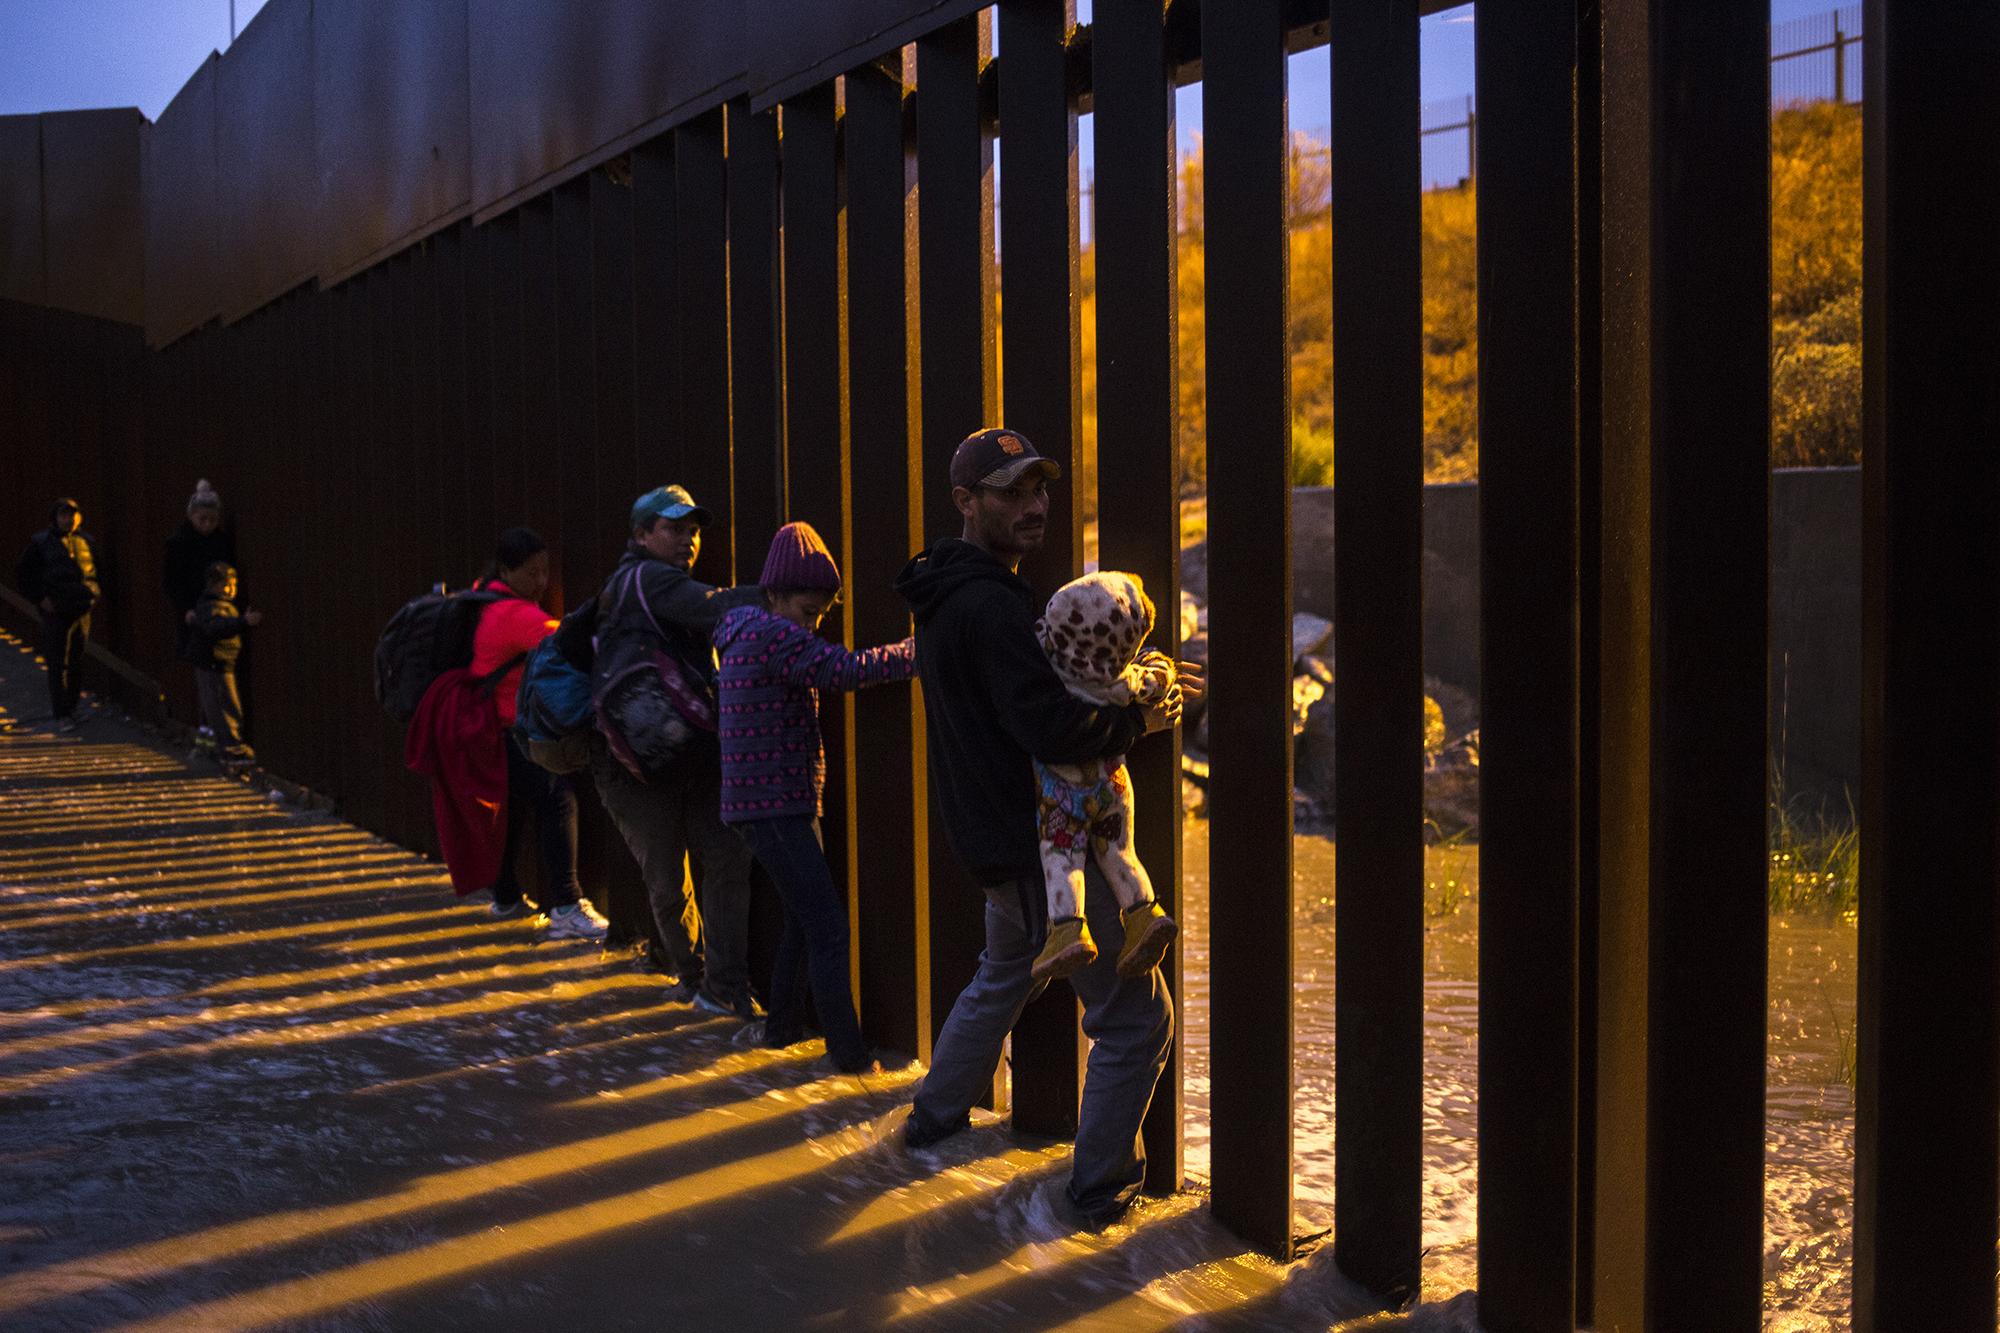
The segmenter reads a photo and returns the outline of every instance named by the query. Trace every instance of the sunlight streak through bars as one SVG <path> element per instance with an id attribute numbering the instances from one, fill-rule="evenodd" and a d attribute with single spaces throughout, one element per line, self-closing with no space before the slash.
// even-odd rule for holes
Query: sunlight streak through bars
<path id="1" fill-rule="evenodd" d="M 1691 7 L 1662 0 L 1613 0 L 1604 7 L 1604 532 L 1602 651 L 1603 786 L 1595 1316 L 1600 1327 L 1755 1329 L 1762 1304 L 1767 931 L 1766 766 L 1767 505 L 1769 460 L 1769 120 L 1764 4 L 1745 0 Z"/>
<path id="2" fill-rule="evenodd" d="M 1423 709 L 1421 591 L 1423 449 L 1419 24 L 1417 0 L 1335 5 L 1331 28 L 1331 191 L 1335 470 L 1334 579 L 1336 1082 L 1335 1247 L 1341 1270 L 1393 1304 L 1418 1292 L 1422 1227 L 1423 819 Z"/>
<path id="3" fill-rule="evenodd" d="M 628 1129 L 414 1179 L 396 1191 L 367 1199 L 265 1215 L 44 1268 L 0 1277 L 0 1312 L 16 1311 L 104 1286 L 158 1278 L 182 1268 L 215 1263 L 419 1211 L 438 1208 L 607 1165 L 624 1162 L 744 1128 L 796 1116 L 825 1102 L 815 1102 L 815 1094 L 852 1093 L 853 1079 L 831 1078 L 790 1090 L 789 1098 L 774 1098 L 761 1090 L 736 1102 L 700 1108 Z M 320 1281 L 335 1283 L 338 1273 L 309 1276 L 283 1286 L 309 1288 Z M 183 1327 L 225 1327 L 219 1313 L 214 1324 L 179 1324 Z"/>
<path id="4" fill-rule="evenodd" d="M 1576 321 L 1552 316 L 1575 309 L 1575 204 L 1573 107 L 1577 28 L 1573 3 L 1482 10 L 1476 32 L 1482 159 L 1477 198 L 1478 256 L 1481 627 L 1478 1227 L 1480 1320 L 1495 1332 L 1570 1329 L 1575 1318 L 1577 742 L 1577 468 L 1576 417 Z"/>
<path id="5" fill-rule="evenodd" d="M 175 1329 L 201 1330 L 205 1333 L 257 1328 L 273 1322 L 298 1319 L 443 1278 L 484 1270 L 499 1263 L 698 1209 L 741 1193 L 785 1185 L 826 1169 L 840 1154 L 817 1140 L 807 1141 L 609 1197 L 519 1221 L 502 1228 L 486 1228 L 326 1273 L 306 1276 L 127 1326 L 127 1333 Z"/>
<path id="6" fill-rule="evenodd" d="M 1211 847 L 1229 849 L 1227 863 L 1212 867 L 1212 898 L 1228 910 L 1210 913 L 1212 1202 L 1217 1220 L 1273 1257 L 1289 1258 L 1293 1243 L 1293 1123 L 1292 602 L 1290 388 L 1285 56 L 1281 0 L 1246 0 L 1227 15 L 1211 5 L 1203 15 L 1206 236 L 1205 315 L 1210 456 L 1229 460 L 1209 472 Z"/>
<path id="7" fill-rule="evenodd" d="M 2000 577 L 2000 370 L 2000 266 L 1987 207 L 1969 208 L 1965 163 L 1989 170 L 2000 156 L 2000 7 L 1872 0 L 1865 9 L 1864 204 L 1864 736 L 1853 1326 L 1864 1333 L 1909 1327 L 1918 1310 L 1932 1328 L 1991 1328 L 1995 1309 L 1996 1178 L 2000 1178 L 2000 1031 L 1996 1031 L 1996 790 L 2000 788 L 2000 634 L 1990 604 Z"/>
<path id="8" fill-rule="evenodd" d="M 330 1040 L 397 1027 L 536 1004 L 568 1002 L 607 991 L 625 989 L 657 989 L 657 979 L 628 973 L 561 982 L 531 991 L 503 990 L 468 999 L 303 1025 L 230 1034 L 175 1046 L 150 1049 L 78 1065 L 0 1076 L 0 1093 L 16 1093 L 91 1076 L 144 1061 L 249 1048 L 298 1045 Z M 577 961 L 595 965 L 595 958 Z"/>
<path id="9" fill-rule="evenodd" d="M 214 1026 L 261 1018 L 288 1018 L 296 1014 L 426 992 L 527 980 L 599 965 L 600 959 L 592 955 L 544 959 L 517 965 L 486 963 L 474 969 L 429 975 L 411 980 L 373 984 L 349 989 L 285 995 L 270 1000 L 248 1001 L 189 1013 L 159 1014 L 9 1040 L 0 1040 L 0 1062 L 47 1050 L 91 1045 L 134 1036 L 163 1035 L 186 1028 Z"/>
<path id="10" fill-rule="evenodd" d="M 137 944 L 29 955 L 0 961 L 0 972 L 39 966 L 65 965 L 165 951 L 180 952 L 223 948 L 282 939 L 299 939 L 445 917 L 443 908 L 376 915 L 360 919 L 345 917 L 270 928 L 183 937 Z M 350 947 L 370 947 L 378 942 L 349 943 Z M 420 880 L 410 880 L 411 884 L 435 882 L 435 876 Z"/>

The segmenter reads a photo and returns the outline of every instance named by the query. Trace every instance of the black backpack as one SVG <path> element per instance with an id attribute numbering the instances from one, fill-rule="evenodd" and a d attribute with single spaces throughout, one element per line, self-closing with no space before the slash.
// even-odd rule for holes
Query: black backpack
<path id="1" fill-rule="evenodd" d="M 447 592 L 441 583 L 398 609 L 378 638 L 374 659 L 374 683 L 376 699 L 393 718 L 406 723 L 413 717 L 430 685 L 447 670 L 471 665 L 476 627 L 485 607 L 500 599 L 500 594 L 482 591 Z"/>

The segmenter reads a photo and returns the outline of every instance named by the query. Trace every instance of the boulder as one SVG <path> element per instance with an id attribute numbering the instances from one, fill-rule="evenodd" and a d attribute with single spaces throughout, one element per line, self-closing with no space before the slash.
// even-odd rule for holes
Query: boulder
<path id="1" fill-rule="evenodd" d="M 1180 553 L 1180 581 L 1183 592 L 1204 601 L 1208 598 L 1206 541 L 1201 541 L 1183 547 Z"/>
<path id="2" fill-rule="evenodd" d="M 1294 615 L 1292 628 L 1293 656 L 1295 663 L 1304 658 L 1320 653 L 1327 645 L 1332 635 L 1334 625 L 1328 620 L 1310 613 L 1301 612 Z"/>

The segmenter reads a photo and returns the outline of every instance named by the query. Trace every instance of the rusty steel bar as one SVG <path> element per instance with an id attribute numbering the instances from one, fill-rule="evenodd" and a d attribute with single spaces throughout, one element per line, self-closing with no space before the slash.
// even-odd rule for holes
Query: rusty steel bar
<path id="1" fill-rule="evenodd" d="M 835 553 L 848 587 L 822 628 L 827 638 L 854 647 L 851 625 L 854 563 L 846 533 L 851 462 L 842 412 L 840 224 L 835 85 L 830 82 L 802 92 L 782 105 L 782 332 L 784 344 L 784 519 L 811 522 Z M 859 899 L 855 888 L 860 876 L 855 850 L 854 693 L 826 692 L 819 697 L 827 775 L 822 826 L 827 861 L 847 901 L 851 941 L 858 937 Z M 859 953 L 850 946 L 850 990 L 855 989 Z"/>
<path id="2" fill-rule="evenodd" d="M 849 368 L 847 419 L 854 473 L 873 480 L 852 492 L 852 627 L 857 644 L 896 641 L 910 632 L 910 613 L 890 584 L 922 540 L 919 458 L 913 448 L 908 400 L 905 180 L 901 74 L 872 64 L 845 75 L 844 156 L 846 196 L 846 322 Z M 920 997 L 926 983 L 919 964 L 928 932 L 927 813 L 921 705 L 914 690 L 863 690 L 855 699 L 857 770 L 867 773 L 869 798 L 856 817 L 856 859 L 869 870 L 855 888 L 855 944 L 860 974 L 860 1012 L 866 1036 L 876 1045 L 913 1054 L 929 1040 Z"/>
<path id="3" fill-rule="evenodd" d="M 778 128 L 776 111 L 753 115 L 743 101 L 727 105 L 729 278 L 730 414 L 738 579 L 753 580 L 784 513 L 779 330 L 777 316 Z"/>
<path id="4" fill-rule="evenodd" d="M 1292 599 L 1288 192 L 1284 7 L 1278 0 L 1256 1 L 1204 14 L 1204 70 L 1207 389 L 1210 458 L 1210 793 L 1211 893 L 1210 931 L 1212 1183 L 1215 1215 L 1223 1224 L 1275 1257 L 1290 1257 L 1293 1244 L 1293 1116 Z"/>
<path id="5" fill-rule="evenodd" d="M 1612 0 L 1604 6 L 1604 392 L 1601 849 L 1595 1318 L 1601 1327 L 1756 1328 L 1761 1318 L 1766 936 L 1766 686 L 1769 313 L 1769 129 L 1764 8 L 1750 0 L 1693 9 L 1659 0 Z"/>
<path id="6" fill-rule="evenodd" d="M 632 157 L 633 193 L 633 311 L 636 372 L 634 406 L 635 420 L 634 496 L 680 475 L 684 448 L 684 429 L 680 413 L 684 399 L 681 381 L 676 173 L 673 134 L 664 134 L 635 147 Z"/>
<path id="7" fill-rule="evenodd" d="M 1002 265 L 1004 398 L 1006 421 L 1063 466 L 1064 478 L 1053 486 L 1043 548 L 1023 563 L 1022 574 L 1039 589 L 1047 592 L 1081 572 L 1083 517 L 1078 292 L 1076 117 L 1067 97 L 1064 38 L 1074 10 L 1073 0 L 1016 0 L 998 7 L 1000 46 L 1007 52 L 999 87 L 1005 184 L 999 199 Z M 1013 1119 L 1021 1130 L 1061 1138 L 1075 1135 L 1084 1055 L 1075 993 L 1066 985 L 1049 986 L 1023 1013 L 1012 1041 Z"/>
<path id="8" fill-rule="evenodd" d="M 1481 645 L 1479 996 L 1479 1286 L 1482 1323 L 1496 1331 L 1569 1330 L 1575 1315 L 1577 752 L 1577 433 L 1577 327 L 1552 313 L 1576 309 L 1574 134 L 1576 19 L 1573 5 L 1507 6 L 1481 15 L 1475 39 L 1484 145 L 1491 157 L 1478 190 Z"/>
<path id="9" fill-rule="evenodd" d="M 1178 649 L 1180 460 L 1177 434 L 1176 345 L 1175 118 L 1161 6 L 1154 0 L 1103 0 L 1095 10 L 1092 55 L 1098 161 L 1093 235 L 1118 238 L 1097 248 L 1098 325 L 1098 503 L 1101 567 L 1139 574 L 1160 613 L 1149 645 L 1175 655 Z M 1129 757 L 1137 852 L 1151 877 L 1158 900 L 1169 913 L 1180 912 L 1180 737 L 1178 731 L 1144 741 Z M 1178 1042 L 1145 1127 L 1149 1191 L 1172 1192 L 1183 1182 Z M 1161 969 L 1171 992 L 1178 996 L 1181 951 L 1175 948 Z"/>
<path id="10" fill-rule="evenodd" d="M 919 440 L 925 541 L 957 535 L 962 524 L 951 500 L 947 469 L 955 444 L 987 423 L 995 406 L 992 154 L 981 124 L 979 91 L 982 21 L 975 15 L 952 23 L 917 41 L 917 115 L 919 370 Z M 919 1054 L 926 1058 L 958 994 L 973 975 L 985 938 L 981 896 L 943 837 L 929 843 L 928 1024 Z"/>
<path id="11" fill-rule="evenodd" d="M 719 107 L 676 129 L 673 134 L 681 403 L 677 415 L 683 433 L 677 474 L 650 483 L 678 482 L 687 486 L 698 503 L 714 517 L 693 575 L 706 583 L 732 585 L 737 575 L 731 476 L 727 265 L 728 243 L 723 111 Z"/>
<path id="12" fill-rule="evenodd" d="M 1996 1026 L 1996 788 L 2000 788 L 2000 629 L 1990 611 L 1991 590 L 2000 583 L 2000 463 L 1993 446 L 2000 433 L 2000 265 L 1989 231 L 1965 214 L 1963 163 L 2000 161 L 2000 10 L 1990 5 L 1938 7 L 1874 0 L 1866 6 L 1864 133 L 1864 736 L 1853 1321 L 1858 1330 L 1991 1327 L 1995 1308 L 1996 1178 L 2000 1178 L 2000 1026 Z"/>
<path id="13" fill-rule="evenodd" d="M 1417 1291 L 1421 1245 L 1423 940 L 1421 558 L 1422 441 L 1418 9 L 1415 0 L 1335 7 L 1331 30 L 1333 273 L 1335 488 L 1334 589 L 1336 911 L 1336 1257 L 1343 1271 L 1387 1300 L 1400 1301 Z"/>

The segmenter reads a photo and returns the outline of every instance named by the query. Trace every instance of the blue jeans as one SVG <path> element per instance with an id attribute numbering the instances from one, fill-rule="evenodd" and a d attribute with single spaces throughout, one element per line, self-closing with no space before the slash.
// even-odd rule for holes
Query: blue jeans
<path id="1" fill-rule="evenodd" d="M 849 987 L 849 930 L 846 910 L 825 858 L 819 820 L 802 816 L 744 822 L 735 826 L 771 877 L 784 904 L 785 928 L 776 957 L 768 1002 L 767 1045 L 789 1045 L 803 1037 L 805 985 L 807 981 L 832 1061 L 844 1072 L 857 1072 L 872 1062 L 859 1027 Z"/>
<path id="2" fill-rule="evenodd" d="M 1116 964 L 1123 937 L 1118 904 L 1094 863 L 1086 868 L 1085 915 L 1100 952 L 1096 960 L 1067 978 L 1084 1005 L 1083 1030 L 1092 1041 L 1085 1074 L 1069 1192 L 1070 1200 L 1092 1221 L 1108 1221 L 1118 1216 L 1142 1188 L 1146 1163 L 1140 1129 L 1175 1036 L 1173 1005 L 1157 969 L 1140 978 L 1120 978 Z M 986 946 L 974 978 L 957 998 L 934 1049 L 931 1068 L 916 1094 L 910 1130 L 921 1139 L 937 1138 L 965 1124 L 971 1108 L 990 1087 L 1005 1041 L 1027 1004 L 1039 991 L 1030 970 L 1047 934 L 1043 880 L 1038 876 L 985 889 Z M 933 902 L 933 910 L 950 910 L 952 905 Z"/>

